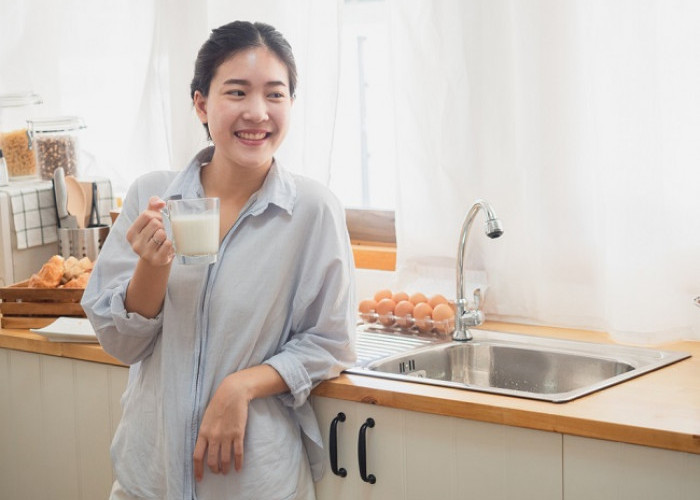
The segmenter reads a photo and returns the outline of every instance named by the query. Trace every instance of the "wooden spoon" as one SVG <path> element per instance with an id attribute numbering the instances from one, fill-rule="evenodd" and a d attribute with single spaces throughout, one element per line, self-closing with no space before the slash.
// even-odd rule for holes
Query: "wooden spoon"
<path id="1" fill-rule="evenodd" d="M 67 193 L 67 205 L 68 213 L 75 216 L 79 228 L 85 228 L 86 204 L 85 195 L 82 187 L 75 177 L 69 175 L 65 177 Z"/>
<path id="2" fill-rule="evenodd" d="M 90 223 L 91 212 L 92 206 L 93 190 L 92 188 L 93 182 L 85 181 L 79 181 L 84 193 L 85 199 L 85 203 L 84 212 L 85 216 L 84 223 L 84 227 L 89 227 Z"/>

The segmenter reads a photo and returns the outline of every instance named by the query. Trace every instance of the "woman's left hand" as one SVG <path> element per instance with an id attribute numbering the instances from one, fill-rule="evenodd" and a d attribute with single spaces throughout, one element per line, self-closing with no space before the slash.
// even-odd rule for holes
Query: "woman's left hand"
<path id="1" fill-rule="evenodd" d="M 226 377 L 216 391 L 205 411 L 200 428 L 193 455 L 195 480 L 199 481 L 203 478 L 204 462 L 213 473 L 227 474 L 230 469 L 232 454 L 234 458 L 234 466 L 237 471 L 241 469 L 243 462 L 243 455 L 244 439 L 248 413 L 248 406 L 250 401 L 245 385 L 236 382 L 237 372 Z"/>
<path id="2" fill-rule="evenodd" d="M 240 471 L 243 465 L 244 439 L 248 416 L 248 408 L 251 400 L 275 395 L 290 390 L 285 382 L 276 370 L 267 364 L 260 364 L 231 374 L 224 378 L 209 403 L 204 413 L 193 455 L 195 480 L 199 481 L 203 478 L 205 460 L 212 473 L 229 473 L 232 455 L 236 471 Z"/>

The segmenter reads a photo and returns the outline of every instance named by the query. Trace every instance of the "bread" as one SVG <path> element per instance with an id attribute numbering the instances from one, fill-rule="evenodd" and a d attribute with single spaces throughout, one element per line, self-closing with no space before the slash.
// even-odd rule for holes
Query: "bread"
<path id="1" fill-rule="evenodd" d="M 85 288 L 87 285 L 90 276 L 90 272 L 85 272 L 67 282 L 62 288 Z"/>
<path id="2" fill-rule="evenodd" d="M 59 255 L 54 255 L 43 265 L 39 272 L 32 275 L 28 282 L 28 287 L 41 288 L 56 288 L 60 287 L 71 288 L 85 288 L 94 264 L 87 256 L 80 259 L 72 256 L 65 259 Z"/>
<path id="3" fill-rule="evenodd" d="M 54 255 L 44 264 L 38 273 L 32 275 L 29 280 L 29 287 L 46 288 L 54 288 L 59 286 L 64 273 L 64 259 L 59 255 Z"/>
<path id="4" fill-rule="evenodd" d="M 82 274 L 91 271 L 93 267 L 93 263 L 88 257 L 84 257 L 79 260 L 75 257 L 71 256 L 64 261 L 64 275 L 63 273 L 64 282 L 67 282 L 76 278 Z"/>

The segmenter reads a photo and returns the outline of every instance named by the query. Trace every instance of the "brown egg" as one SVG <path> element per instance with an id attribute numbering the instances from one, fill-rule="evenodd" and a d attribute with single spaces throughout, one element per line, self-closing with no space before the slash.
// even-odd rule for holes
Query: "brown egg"
<path id="1" fill-rule="evenodd" d="M 428 302 L 435 310 L 435 307 L 439 304 L 447 304 L 448 300 L 442 295 L 438 294 L 431 296 Z"/>
<path id="2" fill-rule="evenodd" d="M 396 322 L 400 327 L 405 328 L 409 328 L 413 323 L 412 319 L 412 315 L 414 308 L 414 304 L 408 300 L 403 300 L 397 303 L 394 312 L 395 317 L 396 315 Z"/>
<path id="3" fill-rule="evenodd" d="M 379 315 L 379 321 L 385 326 L 389 326 L 393 325 L 394 321 L 394 311 L 397 304 L 390 298 L 385 298 L 380 300 L 377 304 L 377 312 Z"/>
<path id="4" fill-rule="evenodd" d="M 393 294 L 392 298 L 397 304 L 402 301 L 408 301 L 409 297 L 407 293 L 401 291 Z"/>
<path id="5" fill-rule="evenodd" d="M 358 308 L 361 318 L 366 322 L 371 323 L 376 321 L 376 316 L 377 302 L 372 299 L 365 299 L 360 302 Z"/>
<path id="6" fill-rule="evenodd" d="M 378 291 L 377 291 L 374 296 L 374 301 L 379 302 L 385 298 L 392 298 L 392 291 L 389 289 L 383 289 Z"/>
<path id="7" fill-rule="evenodd" d="M 427 303 L 428 299 L 427 298 L 423 293 L 418 292 L 413 294 L 412 294 L 409 299 L 414 305 L 416 305 L 420 303 Z"/>
<path id="8" fill-rule="evenodd" d="M 454 312 L 448 303 L 439 303 L 434 309 L 432 315 L 434 326 L 439 333 L 446 334 L 450 332 L 454 329 Z"/>
<path id="9" fill-rule="evenodd" d="M 432 316 L 433 308 L 426 302 L 421 302 L 414 307 L 413 314 L 415 321 L 416 326 L 423 332 L 429 332 L 432 328 Z"/>

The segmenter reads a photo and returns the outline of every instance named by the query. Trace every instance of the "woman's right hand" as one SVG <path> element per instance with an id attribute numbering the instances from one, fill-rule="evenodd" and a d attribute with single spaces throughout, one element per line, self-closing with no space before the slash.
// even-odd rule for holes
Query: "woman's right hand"
<path id="1" fill-rule="evenodd" d="M 167 239 L 163 223 L 163 216 L 161 212 L 167 202 L 154 195 L 149 200 L 148 206 L 135 220 L 126 233 L 126 237 L 135 253 L 139 255 L 142 260 L 155 267 L 165 266 L 170 264 L 174 256 L 174 249 L 171 241 Z"/>

